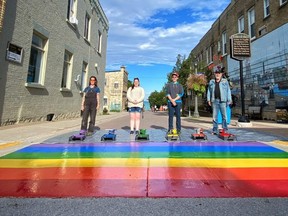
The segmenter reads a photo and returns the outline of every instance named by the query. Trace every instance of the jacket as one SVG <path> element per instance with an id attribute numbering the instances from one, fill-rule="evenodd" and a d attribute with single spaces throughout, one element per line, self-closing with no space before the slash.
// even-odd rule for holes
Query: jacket
<path id="1" fill-rule="evenodd" d="M 224 102 L 232 102 L 232 99 L 231 92 L 228 80 L 224 78 L 222 78 L 219 84 L 219 85 L 221 100 L 219 101 Z M 211 79 L 208 85 L 207 98 L 208 103 L 209 101 L 213 103 L 215 99 L 215 79 Z"/>

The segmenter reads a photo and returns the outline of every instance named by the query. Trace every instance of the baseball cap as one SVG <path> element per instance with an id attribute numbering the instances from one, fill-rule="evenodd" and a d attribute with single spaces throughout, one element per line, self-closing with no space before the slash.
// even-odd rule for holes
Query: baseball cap
<path id="1" fill-rule="evenodd" d="M 173 72 L 171 76 L 176 75 L 178 78 L 179 76 L 179 74 L 177 72 Z"/>
<path id="2" fill-rule="evenodd" d="M 224 72 L 221 67 L 222 66 L 217 66 L 217 67 L 214 72 L 215 73 L 223 73 Z"/>

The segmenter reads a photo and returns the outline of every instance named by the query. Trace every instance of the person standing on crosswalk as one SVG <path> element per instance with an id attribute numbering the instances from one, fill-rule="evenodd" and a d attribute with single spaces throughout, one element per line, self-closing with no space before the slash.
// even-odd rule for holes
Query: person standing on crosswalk
<path id="1" fill-rule="evenodd" d="M 81 106 L 81 111 L 83 112 L 81 126 L 81 130 L 87 131 L 87 127 L 88 125 L 88 130 L 87 134 L 88 136 L 93 134 L 94 132 L 95 123 L 97 111 L 99 108 L 99 98 L 100 90 L 97 84 L 97 79 L 95 76 L 91 76 L 89 80 L 89 86 L 86 87 L 83 92 L 84 93 Z M 88 124 L 88 117 L 90 116 L 89 127 Z"/>
<path id="2" fill-rule="evenodd" d="M 134 134 L 134 128 L 135 130 L 136 135 L 139 134 L 141 112 L 143 112 L 142 107 L 143 109 L 143 103 L 145 95 L 144 89 L 141 86 L 140 88 L 140 83 L 139 78 L 134 78 L 133 83 L 133 85 L 129 88 L 127 92 L 128 106 L 128 110 L 130 114 L 130 134 Z"/>
<path id="3" fill-rule="evenodd" d="M 182 99 L 181 99 L 184 94 L 183 86 L 178 82 L 179 75 L 177 72 L 173 72 L 171 76 L 172 76 L 172 82 L 168 83 L 166 86 L 166 93 L 168 100 L 168 115 L 169 113 L 168 122 L 168 132 L 170 132 L 173 128 L 173 120 L 174 114 L 176 117 L 176 125 L 177 133 L 180 133 L 181 131 L 181 113 L 182 103 Z"/>

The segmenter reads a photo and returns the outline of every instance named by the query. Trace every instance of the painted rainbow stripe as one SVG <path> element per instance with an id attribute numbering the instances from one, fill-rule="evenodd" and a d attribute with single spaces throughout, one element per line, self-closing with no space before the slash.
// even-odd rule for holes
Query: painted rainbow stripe
<path id="1" fill-rule="evenodd" d="M 15 197 L 288 197 L 288 153 L 260 142 L 178 142 L 172 143 L 164 142 L 158 143 L 154 142 L 106 143 L 88 143 L 66 144 L 39 144 L 27 147 L 0 158 L 0 197 L 10 196 Z"/>

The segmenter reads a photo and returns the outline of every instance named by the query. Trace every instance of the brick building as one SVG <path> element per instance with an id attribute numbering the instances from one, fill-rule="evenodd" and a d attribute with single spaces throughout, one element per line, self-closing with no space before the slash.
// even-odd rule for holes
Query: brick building
<path id="1" fill-rule="evenodd" d="M 106 71 L 105 76 L 105 87 L 104 102 L 103 109 L 104 107 L 109 111 L 122 111 L 126 109 L 127 94 L 128 78 L 128 72 L 124 66 L 123 66 L 119 69 L 121 70 L 110 71 Z"/>
<path id="2" fill-rule="evenodd" d="M 1 69 L 0 78 L 0 125 L 13 124 L 21 122 L 46 120 L 47 114 L 54 114 L 54 118 L 59 119 L 79 116 L 83 88 L 87 86 L 89 77 L 94 74 L 97 78 L 101 90 L 100 99 L 100 106 L 102 110 L 103 102 L 106 58 L 107 40 L 109 22 L 98 0 L 81 1 L 77 0 L 60 0 L 50 1 L 28 0 L 10 0 L 3 4 L 1 0 L 1 13 L 4 17 L 0 17 L 3 25 L 0 34 L 0 65 Z M 3 5 L 6 10 L 2 13 Z"/>
<path id="3" fill-rule="evenodd" d="M 261 106 L 263 115 L 262 117 L 268 119 L 276 119 L 276 114 L 275 109 L 279 104 L 288 110 L 287 102 L 288 98 L 288 36 L 288 0 L 248 0 L 244 1 L 236 0 L 231 0 L 231 2 L 213 24 L 209 30 L 191 52 L 192 60 L 192 65 L 197 65 L 199 71 L 202 67 L 207 67 L 212 70 L 217 66 L 224 66 L 233 84 L 232 92 L 240 99 L 240 81 L 239 76 L 240 66 L 239 61 L 231 58 L 230 37 L 238 33 L 243 33 L 250 36 L 251 57 L 243 59 L 243 71 L 245 94 L 245 108 L 247 111 L 249 106 Z M 234 109 L 234 113 L 241 113 L 240 104 Z"/>

